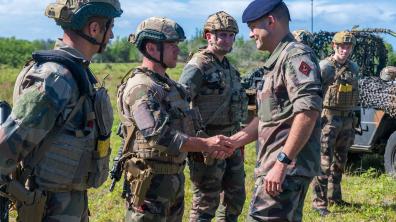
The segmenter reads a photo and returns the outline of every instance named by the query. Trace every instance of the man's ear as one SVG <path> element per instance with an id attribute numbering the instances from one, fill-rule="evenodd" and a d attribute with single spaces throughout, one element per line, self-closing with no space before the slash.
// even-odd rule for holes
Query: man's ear
<path id="1" fill-rule="evenodd" d="M 267 25 L 273 27 L 275 25 L 276 19 L 273 15 L 268 15 L 267 18 Z"/>
<path id="2" fill-rule="evenodd" d="M 157 51 L 157 47 L 156 44 L 152 43 L 153 42 L 148 42 L 147 44 L 146 42 L 145 48 L 147 53 L 151 54 L 156 52 Z"/>
<path id="3" fill-rule="evenodd" d="M 95 21 L 91 22 L 88 26 L 88 31 L 89 35 L 94 37 L 100 34 L 101 32 L 101 28 L 99 23 Z"/>
<path id="4" fill-rule="evenodd" d="M 206 32 L 205 35 L 205 39 L 208 40 L 211 38 L 211 33 L 210 32 Z"/>

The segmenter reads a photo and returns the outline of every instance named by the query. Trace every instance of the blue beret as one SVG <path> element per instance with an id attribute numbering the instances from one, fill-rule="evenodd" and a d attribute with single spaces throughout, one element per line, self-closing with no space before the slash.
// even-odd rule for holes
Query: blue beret
<path id="1" fill-rule="evenodd" d="M 258 19 L 272 11 L 275 7 L 282 3 L 282 0 L 254 0 L 254 1 L 250 3 L 243 13 L 242 18 L 243 23 L 246 23 L 254 21 Z"/>

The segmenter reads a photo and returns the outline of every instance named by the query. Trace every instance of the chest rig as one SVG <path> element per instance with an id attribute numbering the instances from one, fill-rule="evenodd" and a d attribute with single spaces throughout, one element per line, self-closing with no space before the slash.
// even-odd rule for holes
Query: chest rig
<path id="1" fill-rule="evenodd" d="M 202 71 L 203 83 L 200 91 L 196 98 L 193 101 L 193 106 L 198 108 L 201 114 L 208 135 L 212 135 L 223 134 L 228 135 L 239 129 L 240 125 L 247 117 L 247 112 L 248 98 L 240 82 L 241 81 L 239 72 L 232 66 L 226 58 L 224 58 L 223 65 L 210 51 L 204 50 L 195 54 L 189 63 L 194 64 Z"/>
<path id="2" fill-rule="evenodd" d="M 355 74 L 352 67 L 353 63 L 348 59 L 345 64 L 341 66 L 337 64 L 337 62 L 331 57 L 326 58 L 332 67 L 332 71 L 334 71 L 334 76 L 328 85 L 326 90 L 323 104 L 324 108 L 346 111 L 355 109 L 357 107 L 359 100 L 358 81 L 358 77 L 356 72 Z"/>
<path id="3" fill-rule="evenodd" d="M 109 97 L 105 88 L 95 88 L 89 77 L 93 75 L 88 68 L 84 67 L 82 61 L 61 50 L 51 50 L 47 51 L 41 51 L 33 53 L 33 59 L 20 76 L 19 80 L 23 81 L 29 70 L 35 65 L 40 65 L 49 62 L 55 62 L 67 68 L 71 73 L 77 85 L 79 97 L 71 107 L 70 111 L 67 115 L 65 110 L 61 113 L 60 117 L 66 117 L 65 121 L 59 117 L 56 124 L 40 145 L 33 152 L 27 156 L 22 165 L 22 181 L 29 177 L 33 176 L 35 184 L 42 189 L 57 192 L 76 190 L 85 190 L 91 187 L 99 187 L 107 179 L 109 158 L 111 152 L 110 145 L 110 140 L 111 128 L 113 121 L 113 114 Z"/>
<path id="4" fill-rule="evenodd" d="M 159 110 L 154 112 L 164 113 L 168 114 L 162 117 L 166 119 L 162 127 L 168 127 L 174 130 L 182 132 L 190 136 L 195 136 L 197 130 L 200 129 L 200 115 L 196 110 L 190 109 L 189 102 L 189 97 L 187 91 L 180 85 L 168 78 L 164 78 L 153 72 L 147 69 L 137 68 L 125 76 L 122 82 L 118 87 L 117 102 L 121 120 L 123 124 L 123 132 L 125 140 L 124 153 L 131 153 L 136 158 L 148 160 L 179 164 L 184 162 L 187 154 L 180 152 L 177 154 L 171 154 L 163 150 L 156 141 L 146 140 L 139 129 L 138 129 L 130 111 L 125 105 L 123 101 L 124 93 L 130 89 L 138 85 L 144 85 L 148 86 L 161 96 L 160 106 Z"/>

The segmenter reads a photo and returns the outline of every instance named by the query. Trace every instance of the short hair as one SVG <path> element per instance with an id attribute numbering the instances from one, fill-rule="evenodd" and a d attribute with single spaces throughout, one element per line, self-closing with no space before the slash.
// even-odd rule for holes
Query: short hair
<path id="1" fill-rule="evenodd" d="M 283 22 L 287 22 L 291 21 L 290 13 L 288 8 L 284 2 L 282 2 L 277 6 L 272 10 L 272 11 L 268 13 L 268 15 L 272 15 L 279 20 Z"/>
<path id="2" fill-rule="evenodd" d="M 102 32 L 103 32 L 107 29 L 105 28 L 109 28 L 110 27 L 106 27 L 107 23 L 108 23 L 110 18 L 106 17 L 98 16 L 92 16 L 94 17 L 90 17 L 87 21 L 86 26 L 92 24 L 90 23 L 96 22 L 98 23 Z"/>

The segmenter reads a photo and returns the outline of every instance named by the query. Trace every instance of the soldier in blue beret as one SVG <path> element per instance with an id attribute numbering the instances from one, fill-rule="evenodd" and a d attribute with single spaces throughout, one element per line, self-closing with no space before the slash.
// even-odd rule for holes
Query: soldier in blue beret
<path id="1" fill-rule="evenodd" d="M 280 0 L 254 0 L 246 9 L 243 14 L 243 22 L 247 23 L 250 29 L 250 38 L 255 39 L 257 49 L 270 52 L 271 56 L 262 67 L 267 71 L 263 78 L 263 87 L 257 91 L 257 115 L 247 127 L 232 136 L 234 147 L 240 147 L 250 142 L 257 140 L 257 160 L 255 172 L 255 185 L 247 221 L 301 221 L 304 201 L 310 183 L 313 177 L 320 174 L 320 126 L 319 118 L 322 107 L 322 94 L 319 65 L 314 52 L 306 45 L 296 42 L 289 29 L 290 14 L 286 4 Z"/>

